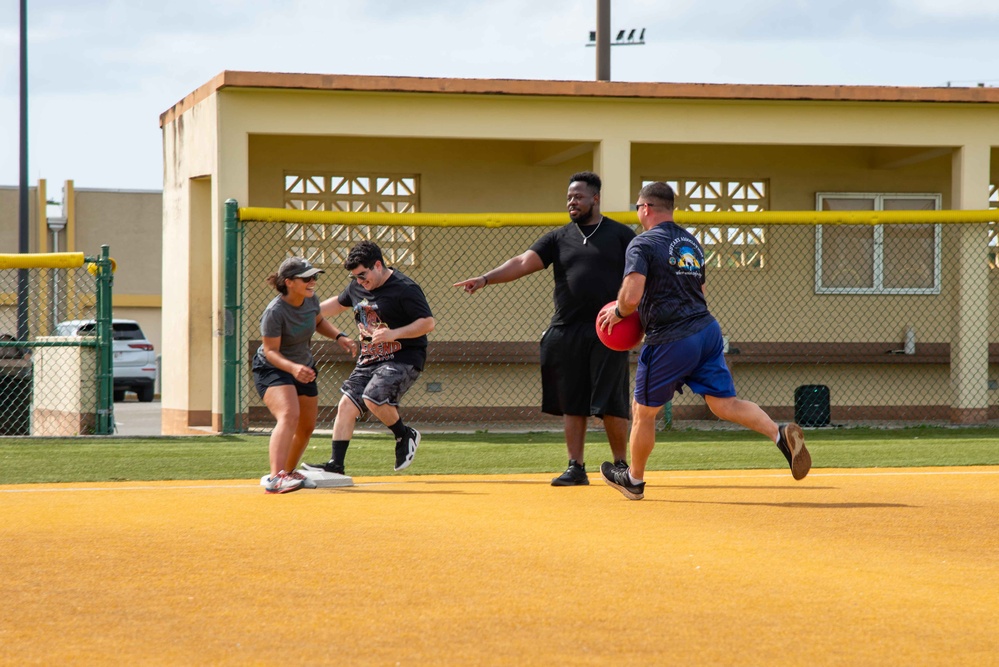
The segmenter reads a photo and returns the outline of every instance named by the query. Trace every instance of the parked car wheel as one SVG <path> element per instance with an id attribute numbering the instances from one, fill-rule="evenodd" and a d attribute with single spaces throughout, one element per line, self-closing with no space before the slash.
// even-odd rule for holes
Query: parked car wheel
<path id="1" fill-rule="evenodd" d="M 113 390 L 113 400 L 116 402 L 120 402 L 124 401 L 125 395 L 125 390 Z"/>
<path id="2" fill-rule="evenodd" d="M 140 402 L 152 402 L 154 398 L 154 387 L 150 385 L 149 386 L 145 386 L 137 388 L 137 397 Z"/>

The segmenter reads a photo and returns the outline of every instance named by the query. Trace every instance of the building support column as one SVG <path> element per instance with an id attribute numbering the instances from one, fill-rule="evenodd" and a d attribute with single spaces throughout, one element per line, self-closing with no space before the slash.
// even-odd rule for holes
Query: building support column
<path id="1" fill-rule="evenodd" d="M 950 420 L 956 424 L 983 424 L 988 418 L 988 367 L 989 271 L 986 259 L 987 243 L 987 223 L 961 224 L 958 236 L 958 297 L 956 319 L 951 342 L 951 380 L 954 391 Z M 974 144 L 956 148 L 952 158 L 952 210 L 980 210 L 988 208 L 990 161 L 990 146 Z"/>
<path id="2" fill-rule="evenodd" d="M 631 144 L 630 140 L 614 138 L 601 140 L 594 152 L 594 165 L 593 169 L 602 179 L 601 205 L 601 212 L 629 211 L 631 207 Z"/>

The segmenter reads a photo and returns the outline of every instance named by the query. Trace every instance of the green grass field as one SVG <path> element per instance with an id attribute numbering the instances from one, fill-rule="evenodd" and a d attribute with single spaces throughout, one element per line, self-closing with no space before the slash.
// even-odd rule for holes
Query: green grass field
<path id="1" fill-rule="evenodd" d="M 254 435 L 225 436 L 138 438 L 0 438 L 0 484 L 145 480 L 250 479 L 267 473 L 267 437 Z M 999 465 L 999 430 L 987 428 L 948 428 L 922 427 L 896 430 L 866 429 L 806 430 L 806 442 L 813 457 L 813 468 L 896 467 Z M 486 474 L 559 472 L 566 466 L 566 455 L 561 433 L 477 434 L 425 434 L 414 465 L 401 475 L 440 474 Z M 662 432 L 648 468 L 652 470 L 786 469 L 785 461 L 776 448 L 756 433 L 740 431 L 676 431 Z M 347 473 L 355 477 L 393 474 L 393 444 L 387 435 L 358 435 L 352 442 L 347 457 Z M 592 473 L 610 454 L 602 432 L 590 432 L 588 436 L 586 464 Z M 330 456 L 329 438 L 316 436 L 311 442 L 304 460 L 322 462 Z"/>

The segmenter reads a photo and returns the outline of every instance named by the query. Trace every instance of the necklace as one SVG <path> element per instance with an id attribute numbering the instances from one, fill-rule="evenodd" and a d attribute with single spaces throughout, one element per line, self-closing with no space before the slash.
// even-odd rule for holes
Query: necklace
<path id="1" fill-rule="evenodd" d="M 595 229 L 588 235 L 583 233 L 581 227 L 577 224 L 577 229 L 581 235 L 583 239 L 583 245 L 586 245 L 589 238 L 590 238 L 597 232 L 599 228 L 602 224 L 604 218 L 602 216 Z"/>

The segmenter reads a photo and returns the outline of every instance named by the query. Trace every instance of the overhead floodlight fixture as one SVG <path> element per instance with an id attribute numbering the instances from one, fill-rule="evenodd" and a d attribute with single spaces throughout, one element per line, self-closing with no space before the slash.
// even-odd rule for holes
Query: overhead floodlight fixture
<path id="1" fill-rule="evenodd" d="M 615 40 L 610 43 L 610 46 L 641 45 L 645 45 L 644 37 L 646 28 L 639 29 L 626 29 L 618 31 Z M 594 47 L 596 44 L 596 31 L 589 31 L 589 42 L 585 45 L 588 47 Z M 636 40 L 636 31 L 638 35 Z"/>

